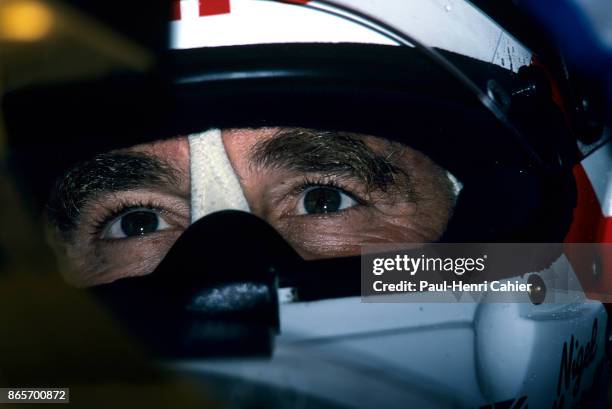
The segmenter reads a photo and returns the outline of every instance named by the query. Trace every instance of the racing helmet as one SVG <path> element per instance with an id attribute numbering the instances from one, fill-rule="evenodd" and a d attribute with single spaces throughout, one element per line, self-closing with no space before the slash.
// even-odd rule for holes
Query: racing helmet
<path id="1" fill-rule="evenodd" d="M 524 283 L 538 276 L 541 299 L 528 292 L 503 302 L 448 302 L 445 298 L 404 302 L 362 302 L 359 275 L 361 261 L 357 255 L 309 260 L 277 229 L 246 213 L 255 211 L 224 139 L 225 130 L 288 130 L 317 139 L 330 132 L 341 139 L 364 134 L 409 147 L 427 156 L 446 176 L 453 213 L 433 241 L 441 243 L 561 243 L 565 241 L 606 241 L 605 214 L 593 221 L 593 193 L 605 203 L 607 178 L 589 186 L 589 178 L 610 168 L 609 146 L 603 138 L 581 145 L 567 113 L 572 104 L 564 99 L 568 79 L 560 57 L 548 48 L 536 53 L 468 1 L 353 1 L 187 0 L 172 3 L 171 46 L 153 74 L 118 73 L 93 81 L 22 90 L 7 96 L 4 108 L 8 130 L 16 148 L 42 154 L 19 163 L 49 163 L 46 180 L 36 182 L 48 188 L 59 174 L 90 155 L 188 134 L 190 224 L 150 274 L 99 283 L 89 289 L 155 348 L 178 359 L 168 365 L 232 393 L 280 406 L 405 407 L 407 403 L 419 407 L 564 407 L 570 403 L 591 405 L 590 390 L 603 370 L 607 317 L 603 303 L 586 298 L 583 279 L 563 256 L 566 273 L 575 283 L 571 297 L 554 286 L 555 270 L 535 275 L 514 271 Z M 255 359 L 206 360 L 209 354 L 265 356 Z M 51 145 L 62 148 L 62 161 L 48 154 Z M 52 142 L 44 140 L 50 129 L 59 130 Z M 37 112 L 40 121 L 26 120 L 25 113 Z M 604 273 L 597 287 L 605 294 Z"/>

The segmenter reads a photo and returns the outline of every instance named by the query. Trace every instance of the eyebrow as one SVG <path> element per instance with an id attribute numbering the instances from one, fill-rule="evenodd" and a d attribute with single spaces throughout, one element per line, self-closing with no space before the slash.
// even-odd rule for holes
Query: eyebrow
<path id="1" fill-rule="evenodd" d="M 363 141 L 364 135 L 345 132 L 321 131 L 299 128 L 281 129 L 271 138 L 255 144 L 251 151 L 251 160 L 257 165 L 273 169 L 286 169 L 297 172 L 321 173 L 331 175 L 343 175 L 356 178 L 364 183 L 367 189 L 371 190 L 376 189 L 385 190 L 396 182 L 396 176 L 400 174 L 409 179 L 407 172 L 394 164 L 392 158 L 395 152 L 390 146 L 383 154 L 375 151 Z"/>
<path id="2" fill-rule="evenodd" d="M 135 189 L 146 188 L 174 187 L 178 185 L 183 177 L 180 172 L 162 159 L 138 152 L 112 152 L 97 155 L 92 159 L 78 164 L 73 167 L 58 180 L 52 190 L 47 206 L 47 216 L 50 222 L 58 228 L 63 234 L 69 232 L 77 227 L 81 210 L 86 203 L 97 196 L 110 193 Z"/>

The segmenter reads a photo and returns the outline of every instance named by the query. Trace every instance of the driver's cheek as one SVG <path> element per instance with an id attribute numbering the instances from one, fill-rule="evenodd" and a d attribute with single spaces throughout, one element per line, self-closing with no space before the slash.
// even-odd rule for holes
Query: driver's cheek
<path id="1" fill-rule="evenodd" d="M 154 234 L 130 240 L 130 243 L 120 242 L 110 246 L 93 246 L 89 245 L 64 246 L 66 245 L 56 246 L 56 252 L 64 279 L 70 284 L 76 287 L 86 287 L 108 283 L 123 278 L 139 276 L 150 274 L 157 266 L 182 233 L 180 230 L 165 232 L 161 234 Z"/>

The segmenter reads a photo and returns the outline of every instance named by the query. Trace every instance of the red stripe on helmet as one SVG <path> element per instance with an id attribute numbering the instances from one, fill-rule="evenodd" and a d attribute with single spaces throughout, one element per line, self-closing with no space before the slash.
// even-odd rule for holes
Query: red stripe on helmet
<path id="1" fill-rule="evenodd" d="M 181 18 L 181 9 L 180 0 L 173 0 L 171 3 L 171 20 L 180 20 Z"/>
<path id="2" fill-rule="evenodd" d="M 199 0 L 199 16 L 206 16 L 230 13 L 231 10 L 230 5 L 230 0 Z"/>

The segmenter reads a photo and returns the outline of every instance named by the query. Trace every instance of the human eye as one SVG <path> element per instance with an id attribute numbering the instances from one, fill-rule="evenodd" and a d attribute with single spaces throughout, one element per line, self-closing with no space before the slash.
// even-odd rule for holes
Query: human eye
<path id="1" fill-rule="evenodd" d="M 100 228 L 101 233 L 100 236 L 102 240 L 113 240 L 124 239 L 143 236 L 166 230 L 171 228 L 171 224 L 163 215 L 164 211 L 159 209 L 142 207 L 134 207 L 121 210 L 118 216 L 112 215 L 105 220 Z"/>
<path id="2" fill-rule="evenodd" d="M 189 205 L 185 199 L 171 195 L 144 190 L 125 191 L 102 195 L 91 200 L 82 206 L 78 222 L 70 236 L 55 236 L 59 244 L 66 248 L 61 253 L 64 277 L 76 287 L 84 287 L 111 282 L 117 279 L 132 276 L 144 275 L 152 272 L 189 224 Z"/>
<path id="3" fill-rule="evenodd" d="M 417 208 L 406 188 L 402 188 L 399 176 L 395 180 L 398 185 L 385 188 L 374 188 L 361 178 L 345 174 L 289 175 L 279 172 L 265 179 L 269 187 L 260 198 L 265 205 L 261 207 L 263 217 L 281 233 L 301 256 L 308 259 L 332 257 L 360 254 L 362 243 L 395 242 L 407 241 L 414 242 L 425 241 L 418 233 L 420 229 Z"/>
<path id="4" fill-rule="evenodd" d="M 296 213 L 298 215 L 318 215 L 338 213 L 342 211 L 359 205 L 362 201 L 350 192 L 333 184 L 314 184 L 316 185 L 304 186 L 298 198 Z"/>

